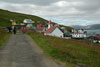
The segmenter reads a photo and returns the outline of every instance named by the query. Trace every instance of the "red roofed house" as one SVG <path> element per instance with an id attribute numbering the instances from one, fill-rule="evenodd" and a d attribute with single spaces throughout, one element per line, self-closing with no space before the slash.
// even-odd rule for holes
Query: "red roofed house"
<path id="1" fill-rule="evenodd" d="M 47 30 L 44 34 L 45 35 L 47 35 L 59 37 L 63 37 L 64 33 L 63 32 L 60 28 L 56 26 L 53 26 L 48 29 Z"/>
<path id="2" fill-rule="evenodd" d="M 39 32 L 43 32 L 44 28 L 43 26 L 42 28 L 40 23 L 38 26 L 37 24 L 37 29 Z"/>
<path id="3" fill-rule="evenodd" d="M 36 28 L 40 31 L 43 31 L 44 27 L 38 27 Z"/>

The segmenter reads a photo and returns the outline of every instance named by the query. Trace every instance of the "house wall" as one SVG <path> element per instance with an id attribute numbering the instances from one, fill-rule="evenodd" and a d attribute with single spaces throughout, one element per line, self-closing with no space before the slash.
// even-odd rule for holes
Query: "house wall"
<path id="1" fill-rule="evenodd" d="M 75 38 L 83 38 L 87 37 L 86 34 L 72 34 L 72 37 Z"/>
<path id="2" fill-rule="evenodd" d="M 60 28 L 56 28 L 51 34 L 48 35 L 59 37 L 63 37 L 63 32 L 58 29 Z"/>

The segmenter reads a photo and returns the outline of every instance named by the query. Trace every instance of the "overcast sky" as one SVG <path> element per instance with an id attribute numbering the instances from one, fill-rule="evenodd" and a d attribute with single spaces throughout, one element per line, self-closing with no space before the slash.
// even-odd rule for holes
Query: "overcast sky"
<path id="1" fill-rule="evenodd" d="M 100 24 L 100 0 L 0 0 L 0 9 L 4 9 L 16 12 L 24 13 L 29 14 L 35 15 L 39 16 L 48 20 L 51 20 L 57 23 L 65 25 L 87 25 L 96 24 Z"/>

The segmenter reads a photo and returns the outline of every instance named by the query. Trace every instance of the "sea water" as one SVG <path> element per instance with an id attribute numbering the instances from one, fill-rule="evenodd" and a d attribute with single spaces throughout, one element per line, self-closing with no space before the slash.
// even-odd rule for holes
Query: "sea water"
<path id="1" fill-rule="evenodd" d="M 84 30 L 87 31 L 87 36 L 95 35 L 96 34 L 100 34 L 100 30 Z"/>

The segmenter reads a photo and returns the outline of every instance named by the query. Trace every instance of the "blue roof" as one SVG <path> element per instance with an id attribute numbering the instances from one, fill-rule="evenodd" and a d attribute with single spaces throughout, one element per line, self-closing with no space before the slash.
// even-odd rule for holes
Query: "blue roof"
<path id="1" fill-rule="evenodd" d="M 33 24 L 27 24 L 27 26 L 34 27 Z"/>

